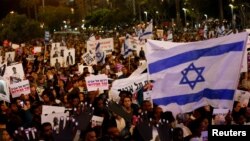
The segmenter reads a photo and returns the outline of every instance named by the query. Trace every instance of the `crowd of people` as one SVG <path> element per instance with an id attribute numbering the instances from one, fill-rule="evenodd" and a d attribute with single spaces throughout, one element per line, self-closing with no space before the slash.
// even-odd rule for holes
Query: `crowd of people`
<path id="1" fill-rule="evenodd" d="M 11 98 L 10 103 L 1 101 L 0 116 L 1 141 L 28 140 L 61 141 L 67 140 L 98 141 L 126 141 L 159 140 L 163 141 L 167 140 L 180 141 L 197 141 L 201 139 L 203 131 L 207 131 L 209 125 L 213 124 L 234 125 L 232 124 L 243 125 L 250 123 L 250 105 L 243 106 L 239 101 L 235 101 L 232 109 L 225 115 L 224 120 L 218 119 L 213 113 L 214 108 L 208 105 L 194 110 L 192 112 L 173 115 L 171 111 L 163 111 L 163 109 L 149 100 L 143 100 L 142 93 L 152 88 L 153 84 L 149 83 L 140 89 L 136 94 L 126 91 L 120 91 L 119 96 L 121 100 L 114 102 L 109 99 L 109 91 L 87 91 L 86 82 L 85 78 L 90 75 L 105 74 L 110 78 L 109 85 L 112 86 L 112 81 L 129 77 L 140 65 L 140 60 L 145 60 L 145 54 L 134 51 L 130 58 L 125 58 L 120 54 L 123 41 L 120 41 L 118 37 L 114 37 L 114 49 L 111 55 L 107 55 L 104 64 L 98 64 L 92 65 L 93 70 L 91 73 L 87 67 L 83 69 L 83 73 L 79 75 L 78 64 L 85 64 L 81 56 L 87 52 L 85 39 L 78 35 L 53 35 L 50 42 L 59 42 L 68 48 L 75 48 L 75 64 L 69 65 L 69 67 L 58 66 L 52 67 L 50 64 L 50 58 L 51 44 L 47 45 L 45 50 L 44 41 L 40 38 L 25 44 L 18 49 L 13 49 L 9 46 L 1 47 L 1 55 L 6 57 L 5 52 L 13 51 L 17 52 L 14 58 L 8 65 L 16 62 L 22 64 L 25 75 L 23 80 L 29 80 L 31 93 L 15 98 Z M 221 33 L 228 31 L 225 25 L 209 25 L 205 24 L 200 28 L 193 30 L 184 27 L 183 32 L 178 32 L 174 28 L 165 30 L 163 37 L 159 38 L 155 32 L 154 38 L 160 40 L 167 40 L 167 36 L 173 33 L 173 42 L 187 42 L 219 37 Z M 73 122 L 78 124 L 67 124 L 58 131 L 49 122 L 41 123 L 42 105 L 55 106 L 62 106 L 69 110 L 70 116 L 67 122 Z M 250 74 L 247 72 L 241 74 L 239 85 L 239 89 L 249 91 L 250 87 Z M 103 117 L 104 119 L 102 124 L 97 126 L 92 125 L 87 115 L 93 115 Z M 34 53 L 33 46 L 42 46 L 42 52 Z M 29 56 L 34 56 L 34 60 L 28 60 Z M 25 131 L 36 131 L 30 134 Z M 116 76 L 119 71 L 122 75 Z M 86 127 L 76 127 L 84 125 Z M 44 91 L 40 92 L 41 88 Z M 16 72 L 15 68 L 12 69 Z"/>

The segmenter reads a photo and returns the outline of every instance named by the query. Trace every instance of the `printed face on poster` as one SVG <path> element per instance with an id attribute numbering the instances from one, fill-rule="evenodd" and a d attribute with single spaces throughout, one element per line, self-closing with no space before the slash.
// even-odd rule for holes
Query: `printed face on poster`
<path id="1" fill-rule="evenodd" d="M 60 47 L 60 42 L 55 42 L 57 43 L 52 43 L 51 47 L 53 47 L 50 49 L 54 51 L 59 49 Z"/>
<path id="2" fill-rule="evenodd" d="M 5 77 L 8 81 L 9 79 L 9 84 L 12 84 L 20 82 L 23 80 L 25 75 L 24 74 L 23 67 L 21 63 L 17 64 L 9 66 L 6 67 L 6 72 L 5 70 L 4 79 Z"/>
<path id="3" fill-rule="evenodd" d="M 9 63 L 13 63 L 14 61 L 15 56 L 15 52 L 6 52 L 5 55 L 5 62 Z"/>
<path id="4" fill-rule="evenodd" d="M 64 60 L 66 68 L 68 66 L 70 66 L 75 64 L 75 49 L 67 49 L 69 50 L 65 50 L 64 53 Z"/>
<path id="5" fill-rule="evenodd" d="M 89 72 L 92 73 L 93 73 L 93 69 L 92 66 L 90 66 L 78 65 L 78 70 L 82 75 L 84 68 L 86 68 L 87 67 Z"/>
<path id="6" fill-rule="evenodd" d="M 0 100 L 7 101 L 5 102 L 10 102 L 10 98 L 9 93 L 8 85 L 6 81 L 7 80 L 4 80 L 0 75 Z"/>
<path id="7" fill-rule="evenodd" d="M 68 112 L 64 113 L 65 112 L 61 113 L 55 113 L 51 114 L 53 113 L 47 114 L 42 114 L 41 117 L 41 122 L 42 124 L 46 122 L 47 122 L 51 123 L 52 127 L 57 127 L 55 128 L 59 127 L 59 123 L 61 119 L 64 121 L 64 125 L 65 127 L 67 117 L 69 117 L 69 113 Z"/>
<path id="8" fill-rule="evenodd" d="M 56 67 L 63 67 L 64 65 L 64 61 L 63 63 L 64 59 L 63 57 L 57 57 L 55 58 L 51 58 L 50 63 L 51 66 Z"/>

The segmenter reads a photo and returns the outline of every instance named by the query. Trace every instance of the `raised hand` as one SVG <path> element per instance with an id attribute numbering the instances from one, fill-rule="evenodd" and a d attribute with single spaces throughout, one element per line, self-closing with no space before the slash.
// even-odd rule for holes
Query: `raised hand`
<path id="1" fill-rule="evenodd" d="M 39 135 L 38 132 L 36 128 L 29 128 L 25 129 L 22 127 L 18 128 L 20 129 L 15 130 L 13 137 L 15 141 L 36 141 L 39 139 Z"/>
<path id="2" fill-rule="evenodd" d="M 144 141 L 148 141 L 152 139 L 153 138 L 152 129 L 153 131 L 152 127 L 152 123 L 151 125 L 152 119 L 150 118 L 149 117 L 147 112 L 142 112 L 144 113 L 140 113 L 142 114 L 138 116 L 138 120 L 137 121 L 135 129 L 136 127 L 136 129 L 139 133 L 143 139 Z"/>
<path id="3" fill-rule="evenodd" d="M 72 141 L 74 139 L 76 132 L 76 131 L 78 124 L 73 117 L 68 117 L 65 119 L 62 117 L 61 117 L 58 125 L 54 126 L 53 133 L 53 137 L 55 141 Z M 65 127 L 64 125 L 65 123 Z"/>
<path id="4" fill-rule="evenodd" d="M 78 123 L 77 130 L 80 130 L 85 131 L 90 124 L 90 122 L 93 116 L 94 108 L 93 106 L 92 108 L 92 104 L 84 103 L 85 104 L 81 103 L 79 107 L 77 108 L 79 109 L 74 109 L 75 113 L 73 114 L 75 118 Z"/>

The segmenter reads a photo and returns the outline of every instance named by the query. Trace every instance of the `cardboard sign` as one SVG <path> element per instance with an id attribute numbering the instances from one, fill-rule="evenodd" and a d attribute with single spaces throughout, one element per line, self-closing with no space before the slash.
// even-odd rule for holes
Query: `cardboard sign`
<path id="1" fill-rule="evenodd" d="M 18 83 L 15 83 L 10 85 L 10 92 L 12 96 L 12 98 L 14 98 L 18 97 L 22 94 L 27 95 L 25 94 L 30 94 L 30 85 L 28 80 L 25 80 Z"/>
<path id="2" fill-rule="evenodd" d="M 84 79 L 86 79 L 86 83 L 88 91 L 95 91 L 99 89 L 100 90 L 108 90 L 108 79 L 107 75 L 102 74 L 100 75 L 95 75 L 89 76 Z"/>

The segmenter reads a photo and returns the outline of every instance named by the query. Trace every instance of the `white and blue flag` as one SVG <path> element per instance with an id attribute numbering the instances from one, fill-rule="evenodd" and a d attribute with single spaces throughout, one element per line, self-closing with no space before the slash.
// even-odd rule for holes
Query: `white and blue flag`
<path id="1" fill-rule="evenodd" d="M 148 40 L 147 45 L 148 50 L 146 54 L 150 79 L 154 80 L 153 92 L 152 97 L 154 103 L 161 106 L 165 110 L 173 111 L 173 113 L 177 113 L 181 112 L 183 113 L 192 111 L 197 108 L 207 105 L 220 108 L 232 108 L 234 93 L 237 87 L 239 78 L 243 55 L 244 54 L 247 38 L 247 33 L 240 33 L 238 34 L 202 41 L 176 45 L 173 47 L 166 46 L 168 43 L 160 41 Z"/>
<path id="2" fill-rule="evenodd" d="M 130 35 L 128 34 L 126 34 L 125 40 L 122 46 L 121 53 L 125 59 L 126 58 L 129 57 L 133 52 L 133 50 L 130 46 L 129 39 Z"/>
<path id="3" fill-rule="evenodd" d="M 151 19 L 148 25 L 145 29 L 142 35 L 139 36 L 139 38 L 140 40 L 145 39 L 151 39 L 153 35 L 153 20 Z"/>
<path id="4" fill-rule="evenodd" d="M 96 55 L 96 59 L 97 63 L 101 63 L 104 64 L 105 62 L 106 55 L 104 51 L 101 49 L 99 41 L 96 46 L 96 51 L 95 49 Z"/>

